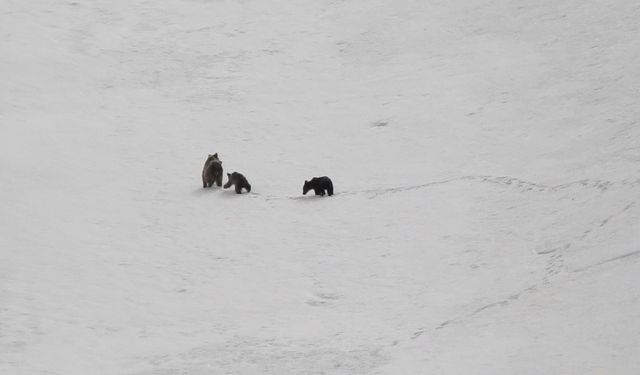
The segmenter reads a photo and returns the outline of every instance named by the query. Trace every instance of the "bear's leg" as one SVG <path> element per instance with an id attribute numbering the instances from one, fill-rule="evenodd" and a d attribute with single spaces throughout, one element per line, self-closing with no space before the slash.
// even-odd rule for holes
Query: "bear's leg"
<path id="1" fill-rule="evenodd" d="M 222 174 L 219 174 L 216 179 L 216 184 L 218 187 L 222 186 L 222 181 L 223 177 Z"/>
<path id="2" fill-rule="evenodd" d="M 238 184 L 236 184 L 235 187 L 235 191 L 237 194 L 241 194 L 242 187 Z"/>

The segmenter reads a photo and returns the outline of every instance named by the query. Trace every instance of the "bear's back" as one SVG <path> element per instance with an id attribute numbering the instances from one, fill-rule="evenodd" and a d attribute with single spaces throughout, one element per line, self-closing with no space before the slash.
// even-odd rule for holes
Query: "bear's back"
<path id="1" fill-rule="evenodd" d="M 313 186 L 319 186 L 317 187 L 325 186 L 328 184 L 332 183 L 331 182 L 330 178 L 327 176 L 324 176 L 320 177 L 316 177 L 312 178 L 310 182 L 311 182 Z"/>

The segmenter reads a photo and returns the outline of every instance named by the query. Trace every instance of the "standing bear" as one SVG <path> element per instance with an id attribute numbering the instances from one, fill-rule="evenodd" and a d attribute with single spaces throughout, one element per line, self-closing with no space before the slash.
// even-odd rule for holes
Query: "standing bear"
<path id="1" fill-rule="evenodd" d="M 329 197 L 333 195 L 333 185 L 331 179 L 326 176 L 321 177 L 315 177 L 308 181 L 305 180 L 303 187 L 303 195 L 305 195 L 308 191 L 313 189 L 316 195 L 324 196 L 326 191 Z"/>
<path id="2" fill-rule="evenodd" d="M 215 182 L 219 188 L 222 184 L 223 176 L 223 172 L 222 163 L 219 159 L 217 153 L 213 154 L 214 155 L 209 154 L 204 165 L 202 174 L 203 188 L 211 187 Z"/>
<path id="3" fill-rule="evenodd" d="M 225 189 L 229 188 L 230 186 L 235 185 L 235 192 L 240 195 L 243 187 L 249 192 L 251 191 L 251 186 L 246 178 L 242 174 L 237 172 L 230 173 L 232 174 L 227 173 L 228 178 L 228 182 L 224 186 Z"/>

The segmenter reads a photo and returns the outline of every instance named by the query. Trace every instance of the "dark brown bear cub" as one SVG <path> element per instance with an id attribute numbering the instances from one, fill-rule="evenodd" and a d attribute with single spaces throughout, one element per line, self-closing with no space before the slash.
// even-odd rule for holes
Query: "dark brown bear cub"
<path id="1" fill-rule="evenodd" d="M 326 176 L 321 177 L 315 177 L 308 181 L 305 180 L 303 187 L 303 194 L 305 195 L 310 190 L 314 190 L 315 195 L 325 196 L 325 190 L 329 197 L 333 195 L 333 185 L 331 179 Z"/>
<path id="2" fill-rule="evenodd" d="M 219 159 L 217 153 L 213 154 L 214 155 L 209 154 L 204 166 L 202 174 L 203 188 L 210 187 L 216 182 L 217 186 L 222 186 L 223 172 L 222 163 Z"/>
<path id="3" fill-rule="evenodd" d="M 227 173 L 228 178 L 228 182 L 224 186 L 225 189 L 230 187 L 231 185 L 235 185 L 235 192 L 240 195 L 243 187 L 249 192 L 251 191 L 251 186 L 247 180 L 242 174 L 237 172 L 230 173 L 232 174 Z"/>

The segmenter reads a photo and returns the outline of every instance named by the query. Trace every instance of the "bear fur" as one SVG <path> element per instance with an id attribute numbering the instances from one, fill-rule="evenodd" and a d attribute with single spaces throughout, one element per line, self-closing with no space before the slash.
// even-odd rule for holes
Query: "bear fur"
<path id="1" fill-rule="evenodd" d="M 202 174 L 203 188 L 211 187 L 215 182 L 218 187 L 222 186 L 223 174 L 223 170 L 222 163 L 219 159 L 217 153 L 213 154 L 214 155 L 209 154 L 204 165 Z"/>
<path id="2" fill-rule="evenodd" d="M 251 192 L 251 186 L 245 176 L 237 172 L 230 173 L 232 174 L 227 173 L 228 178 L 228 182 L 224 186 L 225 189 L 229 188 L 231 185 L 235 185 L 235 192 L 240 195 L 242 188 L 246 188 L 247 192 Z"/>
<path id="3" fill-rule="evenodd" d="M 329 197 L 333 195 L 333 185 L 331 179 L 326 176 L 321 177 L 315 177 L 308 181 L 305 180 L 303 187 L 303 196 L 310 190 L 314 190 L 315 195 L 325 196 L 325 190 Z"/>

